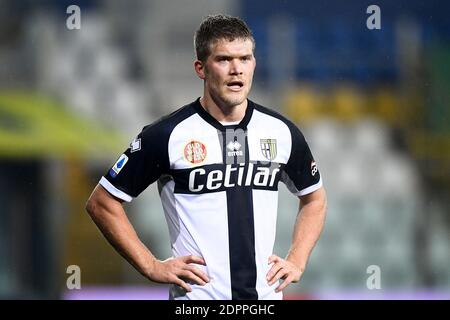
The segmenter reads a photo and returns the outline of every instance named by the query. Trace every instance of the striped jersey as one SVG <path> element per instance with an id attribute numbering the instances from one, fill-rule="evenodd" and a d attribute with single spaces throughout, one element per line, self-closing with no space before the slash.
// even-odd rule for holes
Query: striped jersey
<path id="1" fill-rule="evenodd" d="M 145 127 L 99 182 L 113 196 L 128 202 L 135 198 L 151 184 L 157 180 L 161 200 L 170 235 L 173 256 L 196 255 L 203 257 L 207 266 L 195 265 L 208 275 L 210 282 L 203 286 L 191 283 L 192 293 L 176 285 L 170 285 L 169 299 L 282 299 L 282 293 L 273 291 L 278 284 L 268 285 L 266 275 L 270 268 L 268 257 L 272 255 L 275 238 L 278 200 L 278 184 L 281 180 L 292 193 L 298 196 L 305 195 L 319 189 L 322 184 L 321 177 L 308 145 L 300 130 L 291 122 L 279 114 L 249 100 L 244 118 L 237 124 L 227 126 L 219 122 L 205 110 L 197 100 Z"/>

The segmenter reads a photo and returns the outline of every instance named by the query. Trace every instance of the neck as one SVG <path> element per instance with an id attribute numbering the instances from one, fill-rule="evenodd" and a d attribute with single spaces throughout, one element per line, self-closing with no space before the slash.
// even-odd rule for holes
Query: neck
<path id="1" fill-rule="evenodd" d="M 248 100 L 246 99 L 242 103 L 238 105 L 232 106 L 225 105 L 215 101 L 211 96 L 206 93 L 200 98 L 200 103 L 205 110 L 219 122 L 232 122 L 239 121 L 243 119 L 247 108 Z"/>

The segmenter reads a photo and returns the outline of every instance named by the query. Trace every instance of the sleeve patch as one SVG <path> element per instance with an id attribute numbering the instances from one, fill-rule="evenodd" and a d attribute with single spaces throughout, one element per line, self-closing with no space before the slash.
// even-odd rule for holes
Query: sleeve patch
<path id="1" fill-rule="evenodd" d="M 111 169 L 109 173 L 111 177 L 115 178 L 120 172 L 128 161 L 128 157 L 124 154 L 122 154 Z"/>
<path id="2" fill-rule="evenodd" d="M 137 136 L 130 144 L 130 149 L 131 153 L 141 150 L 141 138 L 137 138 Z"/>

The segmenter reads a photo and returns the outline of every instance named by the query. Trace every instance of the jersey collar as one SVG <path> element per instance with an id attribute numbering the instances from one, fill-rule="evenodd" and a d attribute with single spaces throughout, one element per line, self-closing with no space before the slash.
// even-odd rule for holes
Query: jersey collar
<path id="1" fill-rule="evenodd" d="M 244 117 L 237 125 L 224 126 L 217 120 L 206 111 L 202 106 L 200 102 L 200 96 L 193 104 L 198 114 L 207 122 L 213 126 L 220 131 L 224 131 L 228 128 L 233 128 L 235 129 L 240 128 L 245 130 L 251 118 L 253 111 L 254 107 L 254 103 L 249 99 L 247 99 L 248 102 Z"/>

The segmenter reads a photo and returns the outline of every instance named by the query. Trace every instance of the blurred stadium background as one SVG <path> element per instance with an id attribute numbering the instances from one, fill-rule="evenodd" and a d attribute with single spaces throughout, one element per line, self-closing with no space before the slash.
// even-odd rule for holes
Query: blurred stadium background
<path id="1" fill-rule="evenodd" d="M 253 30 L 256 41 L 257 67 L 251 99 L 279 110 L 303 128 L 323 175 L 329 198 L 329 209 L 325 228 L 301 282 L 286 289 L 286 299 L 450 299 L 450 18 L 450 3 L 443 1 L 338 1 L 204 0 L 24 1 L 0 0 L 0 299 L 167 299 L 167 287 L 147 282 L 107 244 L 84 210 L 85 201 L 102 175 L 144 125 L 201 95 L 202 85 L 193 72 L 193 35 L 203 16 L 212 13 L 225 13 L 242 16 Z M 156 188 L 152 186 L 126 208 L 141 238 L 157 256 L 163 259 L 170 255 L 169 236 Z M 285 255 L 289 246 L 298 201 L 281 185 L 275 254 Z M 73 3 L 81 7 L 81 30 L 67 30 L 67 7 Z M 381 7 L 381 30 L 368 30 L 366 9 L 371 3 Z M 67 290 L 68 265 L 78 265 L 81 269 L 81 290 Z M 381 271 L 381 290 L 369 290 L 366 285 L 369 265 L 379 266 Z"/>

